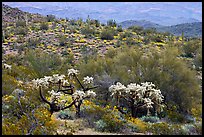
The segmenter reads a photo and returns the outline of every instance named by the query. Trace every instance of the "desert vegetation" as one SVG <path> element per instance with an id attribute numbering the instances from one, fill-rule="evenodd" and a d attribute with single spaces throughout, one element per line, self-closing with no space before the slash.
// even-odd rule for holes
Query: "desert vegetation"
<path id="1" fill-rule="evenodd" d="M 2 31 L 2 135 L 71 135 L 87 128 L 91 128 L 98 132 L 114 133 L 121 134 L 134 134 L 139 133 L 149 135 L 202 135 L 202 38 L 187 38 L 183 36 L 175 36 L 168 33 L 162 33 L 152 29 L 146 29 L 136 26 L 123 29 L 114 20 L 110 20 L 105 24 L 100 23 L 100 21 L 88 18 L 86 21 L 79 19 L 78 20 L 57 18 L 53 15 L 43 16 L 33 14 L 23 13 L 12 15 L 16 9 L 9 8 L 5 6 L 4 12 Z M 27 14 L 27 18 L 20 18 L 22 14 Z"/>

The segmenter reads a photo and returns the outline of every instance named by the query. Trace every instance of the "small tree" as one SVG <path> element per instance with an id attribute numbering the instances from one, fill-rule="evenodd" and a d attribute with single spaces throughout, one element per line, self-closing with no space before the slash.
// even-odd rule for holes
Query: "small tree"
<path id="1" fill-rule="evenodd" d="M 163 97 L 160 90 L 156 89 L 154 84 L 150 82 L 141 83 L 141 85 L 134 83 L 130 83 L 127 87 L 122 84 L 119 82 L 118 81 L 115 85 L 111 85 L 109 88 L 109 90 L 112 94 L 111 95 L 116 101 L 117 108 L 123 113 L 125 113 L 122 108 L 120 102 L 123 99 L 128 106 L 131 111 L 132 118 L 133 117 L 141 116 L 140 112 L 141 113 L 143 113 L 144 110 L 146 110 L 146 115 L 151 115 L 150 109 L 152 109 L 154 113 L 160 112 L 163 106 L 162 104 L 163 100 Z"/>
<path id="2" fill-rule="evenodd" d="M 82 101 L 86 98 L 94 97 L 96 95 L 95 92 L 91 91 L 91 89 L 93 89 L 97 87 L 98 86 L 93 87 L 89 87 L 93 84 L 93 78 L 91 77 L 84 77 L 83 82 L 83 84 L 80 81 L 77 76 L 78 70 L 70 69 L 68 69 L 68 74 L 67 78 L 65 75 L 54 74 L 53 76 L 46 76 L 43 78 L 37 79 L 35 80 L 34 78 L 33 82 L 34 86 L 39 89 L 41 100 L 46 103 L 50 106 L 49 112 L 50 111 L 51 114 L 53 114 L 53 112 L 57 112 L 71 107 L 74 105 L 76 109 L 76 116 L 79 117 L 80 117 L 80 107 L 82 103 Z M 67 105 L 67 101 L 65 100 L 61 100 L 62 96 L 66 96 L 64 95 L 71 95 L 72 97 L 72 101 L 71 103 Z M 48 89 L 52 88 L 53 86 L 53 89 L 50 91 L 47 92 L 50 94 L 50 100 L 49 100 L 45 97 L 44 96 L 42 90 L 44 89 Z M 72 81 L 74 77 L 76 81 L 77 81 L 81 88 L 74 91 L 75 86 L 74 85 L 71 81 Z M 55 90 L 54 91 L 54 87 L 58 86 L 57 90 Z M 86 85 L 86 87 L 83 85 L 84 84 Z"/>

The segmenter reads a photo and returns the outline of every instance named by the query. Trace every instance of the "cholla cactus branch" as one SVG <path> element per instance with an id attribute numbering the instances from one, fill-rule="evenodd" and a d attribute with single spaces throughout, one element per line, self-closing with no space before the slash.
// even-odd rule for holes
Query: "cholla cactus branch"
<path id="1" fill-rule="evenodd" d="M 7 69 L 11 70 L 11 68 L 12 66 L 5 63 L 3 65 L 5 69 Z"/>

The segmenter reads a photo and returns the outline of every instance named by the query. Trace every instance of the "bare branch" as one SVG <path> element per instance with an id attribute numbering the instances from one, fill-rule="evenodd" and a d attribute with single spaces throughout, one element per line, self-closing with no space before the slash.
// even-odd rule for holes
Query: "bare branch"
<path id="1" fill-rule="evenodd" d="M 82 84 L 79 80 L 77 76 L 76 75 L 75 73 L 74 76 L 75 77 L 77 81 L 80 85 L 83 90 L 85 90 L 84 86 Z"/>
<path id="2" fill-rule="evenodd" d="M 77 101 L 75 99 L 72 103 L 67 106 L 60 109 L 61 110 L 63 110 L 69 108 L 73 105 L 75 105 L 73 104 Z"/>
<path id="3" fill-rule="evenodd" d="M 40 88 L 39 86 L 40 96 L 43 101 L 51 106 L 51 104 L 43 95 L 41 90 L 41 86 Z"/>
<path id="4" fill-rule="evenodd" d="M 84 92 L 90 90 L 90 89 L 94 89 L 100 86 L 96 86 L 94 87 L 86 88 L 83 90 Z"/>

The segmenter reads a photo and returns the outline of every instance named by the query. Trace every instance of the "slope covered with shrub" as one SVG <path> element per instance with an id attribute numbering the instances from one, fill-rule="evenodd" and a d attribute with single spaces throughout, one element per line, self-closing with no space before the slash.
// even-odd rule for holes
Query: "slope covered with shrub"
<path id="1" fill-rule="evenodd" d="M 145 29 L 138 27 L 130 27 L 127 29 L 123 29 L 112 20 L 108 21 L 107 24 L 103 24 L 96 20 L 87 18 L 87 21 L 66 19 L 58 19 L 50 15 L 40 20 L 36 21 L 21 19 L 16 19 L 13 23 L 3 19 L 2 39 L 2 135 L 14 134 L 19 135 L 25 134 L 30 135 L 41 135 L 72 134 L 80 129 L 80 125 L 91 128 L 101 132 L 109 132 L 127 134 L 141 133 L 146 134 L 186 134 L 202 134 L 201 128 L 202 118 L 202 50 L 202 38 L 187 38 L 183 36 L 176 36 L 165 33 L 161 33 L 157 32 L 153 29 Z M 69 122 L 62 124 L 62 120 L 70 119 L 79 124 L 76 126 Z M 60 132 L 61 128 L 69 132 Z M 85 98 L 93 95 L 95 98 Z"/>

